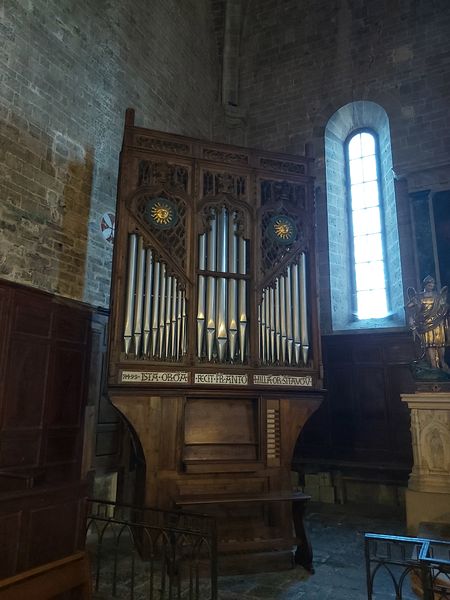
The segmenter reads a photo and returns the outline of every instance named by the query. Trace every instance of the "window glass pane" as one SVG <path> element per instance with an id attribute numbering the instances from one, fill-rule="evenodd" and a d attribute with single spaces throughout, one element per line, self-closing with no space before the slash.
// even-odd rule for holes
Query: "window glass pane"
<path id="1" fill-rule="evenodd" d="M 361 136 L 362 135 L 358 134 L 354 136 L 353 136 L 350 141 L 348 145 L 348 149 L 349 157 L 350 160 L 361 157 L 362 153 L 361 152 Z"/>
<path id="2" fill-rule="evenodd" d="M 365 132 L 360 134 L 361 140 L 362 156 L 375 155 L 375 140 L 373 135 L 367 132 Z"/>
<path id="3" fill-rule="evenodd" d="M 379 290 L 362 291 L 357 293 L 357 314 L 359 319 L 372 318 L 379 318 L 387 316 L 388 312 L 386 293 L 386 289 L 377 289 Z"/>
<path id="4" fill-rule="evenodd" d="M 356 263 L 367 262 L 373 260 L 383 260 L 383 253 L 381 232 L 380 233 L 368 235 L 354 237 L 354 249 L 355 261 Z"/>
<path id="5" fill-rule="evenodd" d="M 385 286 L 384 265 L 383 261 L 374 261 L 355 264 L 356 280 L 356 287 L 357 291 L 384 288 Z"/>
<path id="6" fill-rule="evenodd" d="M 351 184 L 355 184 L 363 182 L 363 176 L 362 159 L 355 159 L 350 161 L 350 176 Z"/>
<path id="7" fill-rule="evenodd" d="M 352 208 L 353 210 L 371 207 L 379 205 L 378 186 L 376 181 L 365 183 L 363 183 L 351 186 Z"/>
<path id="8" fill-rule="evenodd" d="M 377 177 L 377 148 L 375 136 L 369 132 L 360 132 L 350 138 L 348 144 L 349 200 L 351 207 L 351 211 L 353 230 L 353 265 L 356 287 L 357 314 L 360 319 L 383 317 L 388 314 L 388 306 L 384 257 L 383 233 L 381 220 L 380 193 L 379 183 Z"/>
<path id="9" fill-rule="evenodd" d="M 353 232 L 354 236 L 381 232 L 380 214 L 379 207 L 377 207 L 352 211 L 353 227 Z"/>
<path id="10" fill-rule="evenodd" d="M 363 165 L 363 177 L 364 181 L 372 181 L 377 179 L 376 166 L 376 161 L 375 156 L 369 156 L 362 159 Z M 353 184 L 353 179 L 352 182 Z"/>

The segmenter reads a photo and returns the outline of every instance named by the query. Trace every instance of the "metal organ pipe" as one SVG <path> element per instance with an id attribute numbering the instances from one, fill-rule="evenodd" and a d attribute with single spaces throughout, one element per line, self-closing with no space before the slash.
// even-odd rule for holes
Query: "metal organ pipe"
<path id="1" fill-rule="evenodd" d="M 298 364 L 300 363 L 300 316 L 298 308 L 300 307 L 299 290 L 298 267 L 297 263 L 291 266 L 292 276 L 291 282 L 292 284 L 292 290 L 293 312 L 293 326 L 294 348 L 294 353 L 295 363 Z"/>
<path id="2" fill-rule="evenodd" d="M 186 297 L 177 277 L 169 273 L 166 263 L 156 260 L 153 250 L 144 248 L 143 238 L 135 233 L 129 235 L 128 254 L 128 275 L 127 279 L 124 330 L 123 335 L 127 359 L 131 353 L 131 341 L 134 341 L 134 359 L 156 357 L 162 360 L 179 360 L 186 352 Z"/>
<path id="3" fill-rule="evenodd" d="M 166 305 L 166 265 L 162 263 L 160 271 L 160 281 L 159 312 L 159 358 L 163 358 L 164 348 L 163 344 L 164 336 L 165 317 Z"/>
<path id="4" fill-rule="evenodd" d="M 152 356 L 156 357 L 158 348 L 159 315 L 159 301 L 160 279 L 160 272 L 161 264 L 157 261 L 154 266 L 154 295 L 152 311 L 152 344 L 151 342 L 152 351 L 151 349 Z"/>
<path id="5" fill-rule="evenodd" d="M 126 355 L 130 354 L 132 336 L 133 332 L 133 322 L 134 306 L 135 290 L 136 268 L 136 257 L 137 235 L 132 233 L 129 237 L 128 254 L 128 273 L 126 295 L 125 322 L 124 327 L 124 337 L 125 351 Z"/>
<path id="6" fill-rule="evenodd" d="M 145 288 L 144 320 L 144 329 L 143 352 L 144 355 L 148 356 L 150 350 L 149 343 L 150 341 L 151 325 L 152 291 L 153 283 L 153 257 L 151 249 L 147 249 L 146 254 Z"/>
<path id="7" fill-rule="evenodd" d="M 291 270 L 292 269 L 288 268 L 286 278 L 285 288 L 286 298 L 286 322 L 287 344 L 287 351 L 288 363 L 292 365 L 293 349 L 293 343 L 292 320 L 292 305 Z"/>
<path id="8" fill-rule="evenodd" d="M 207 280 L 206 303 L 207 312 L 206 313 L 206 344 L 208 361 L 212 361 L 214 347 L 216 328 L 215 307 L 216 301 L 216 278 L 213 276 L 208 276 Z M 217 221 L 216 214 L 212 210 L 212 217 L 210 221 L 211 227 L 208 233 L 208 244 L 207 267 L 209 271 L 216 271 L 216 249 Z"/>
<path id="9" fill-rule="evenodd" d="M 302 355 L 304 364 L 307 364 L 308 359 L 309 345 L 308 323 L 307 316 L 307 301 L 306 278 L 306 259 L 305 254 L 301 254 L 300 271 L 300 303 L 301 341 Z"/>
<path id="10" fill-rule="evenodd" d="M 247 242 L 237 234 L 237 213 L 224 206 L 210 209 L 210 229 L 199 237 L 197 327 L 197 358 L 206 358 L 210 362 L 234 362 L 238 357 L 242 362 L 246 359 L 247 315 L 246 281 L 241 275 L 247 275 Z M 206 270 L 208 274 L 202 274 Z"/>
<path id="11" fill-rule="evenodd" d="M 201 273 L 198 277 L 198 297 L 197 320 L 197 357 L 201 358 L 203 350 L 203 343 L 205 323 L 205 277 Z M 206 262 L 206 233 L 199 235 L 199 270 L 201 271 L 205 270 Z"/>
<path id="12" fill-rule="evenodd" d="M 247 328 L 246 291 L 246 279 L 239 279 L 238 298 L 239 330 L 239 336 L 240 358 L 243 363 L 246 355 L 246 332 Z M 246 252 L 247 248 L 245 239 L 240 235 L 238 244 L 239 251 L 238 264 L 239 274 L 243 275 L 247 275 L 247 257 Z"/>
<path id="13" fill-rule="evenodd" d="M 287 269 L 286 274 L 278 276 L 271 285 L 262 290 L 262 298 L 258 308 L 258 316 L 260 347 L 260 358 L 262 363 L 269 364 L 307 365 L 309 348 L 307 292 L 306 283 L 306 259 L 305 254 L 301 254 L 299 261 L 290 265 Z"/>
<path id="14" fill-rule="evenodd" d="M 165 337 L 165 357 L 169 356 L 170 348 L 170 337 L 171 327 L 172 307 L 172 276 L 167 277 L 166 294 L 167 298 L 166 305 L 166 314 L 164 327 Z"/>
<path id="15" fill-rule="evenodd" d="M 135 300 L 134 323 L 134 339 L 135 355 L 140 355 L 141 348 L 142 328 L 143 304 L 144 273 L 145 263 L 145 251 L 143 247 L 143 241 L 140 235 L 138 239 L 137 256 L 137 264 L 136 285 Z"/>
<path id="16" fill-rule="evenodd" d="M 229 352 L 231 361 L 234 361 L 236 354 L 236 350 L 238 335 L 237 312 L 237 283 L 236 279 L 232 278 L 228 282 L 228 324 Z M 236 213 L 233 213 L 229 219 L 229 229 L 228 233 L 229 243 L 228 268 L 230 273 L 237 273 L 237 251 L 236 218 Z"/>
<path id="17" fill-rule="evenodd" d="M 227 336 L 226 311 L 227 309 L 227 279 L 222 277 L 217 280 L 217 314 L 216 327 L 217 333 L 216 338 L 218 358 L 219 362 L 224 362 L 226 355 L 228 337 Z M 227 271 L 228 247 L 228 215 L 226 209 L 222 208 L 218 219 L 217 256 L 217 271 L 224 273 Z"/>
<path id="18" fill-rule="evenodd" d="M 275 344 L 276 346 L 275 357 L 276 361 L 280 361 L 281 355 L 281 331 L 280 308 L 280 283 L 278 279 L 275 282 L 275 292 L 274 290 L 275 298 L 275 332 L 276 340 Z"/>
<path id="19" fill-rule="evenodd" d="M 286 298 L 285 279 L 282 275 L 278 280 L 280 285 L 280 312 L 281 334 L 281 362 L 285 364 L 286 356 L 286 343 L 287 339 L 286 332 L 286 322 L 285 299 Z"/>

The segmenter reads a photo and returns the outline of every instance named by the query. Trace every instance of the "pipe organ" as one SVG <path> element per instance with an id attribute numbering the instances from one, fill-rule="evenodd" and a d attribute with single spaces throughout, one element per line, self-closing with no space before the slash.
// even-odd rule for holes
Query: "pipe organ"
<path id="1" fill-rule="evenodd" d="M 162 508 L 200 506 L 207 497 L 207 511 L 219 516 L 220 549 L 223 557 L 246 551 L 280 557 L 290 553 L 292 530 L 289 507 L 272 499 L 290 488 L 290 466 L 295 444 L 304 423 L 319 405 L 323 396 L 316 291 L 312 157 L 271 153 L 212 143 L 135 127 L 133 110 L 127 113 L 120 163 L 111 299 L 108 384 L 111 401 L 125 416 L 145 457 L 145 504 Z M 257 504 L 226 503 L 240 493 Z M 270 495 L 272 501 L 267 505 L 260 499 Z"/>

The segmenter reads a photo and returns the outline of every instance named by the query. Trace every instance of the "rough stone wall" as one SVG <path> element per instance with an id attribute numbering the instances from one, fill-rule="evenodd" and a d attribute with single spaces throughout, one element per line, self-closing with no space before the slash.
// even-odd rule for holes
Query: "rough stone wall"
<path id="1" fill-rule="evenodd" d="M 392 140 L 393 167 L 397 177 L 408 177 L 411 187 L 420 187 L 420 182 L 426 180 L 430 188 L 438 177 L 441 185 L 450 187 L 449 169 L 450 155 L 450 3 L 446 0 L 288 0 L 250 0 L 242 41 L 240 87 L 241 108 L 248 111 L 247 145 L 268 149 L 302 153 L 305 141 L 312 141 L 315 147 L 317 184 L 322 190 L 317 199 L 321 308 L 323 331 L 330 327 L 327 223 L 324 158 L 324 129 L 328 120 L 340 107 L 357 100 L 370 100 L 382 106 L 389 116 Z M 411 233 L 408 206 L 397 206 L 402 254 L 412 254 L 409 245 Z M 413 286 L 416 280 L 407 265 L 403 265 L 404 284 Z M 439 166 L 443 167 L 440 173 L 431 171 Z"/>
<path id="2" fill-rule="evenodd" d="M 0 10 L 0 276 L 65 296 L 104 306 L 108 304 L 112 248 L 101 236 L 99 221 L 105 211 L 114 211 L 118 165 L 125 109 L 134 106 L 138 125 L 209 139 L 217 94 L 217 51 L 209 2 L 204 0 L 129 0 L 110 2 L 103 0 L 5 0 Z"/>

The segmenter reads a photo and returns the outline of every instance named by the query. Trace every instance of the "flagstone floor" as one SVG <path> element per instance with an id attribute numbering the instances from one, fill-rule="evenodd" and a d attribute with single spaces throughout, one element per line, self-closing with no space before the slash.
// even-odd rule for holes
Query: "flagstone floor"
<path id="1" fill-rule="evenodd" d="M 317 505 L 311 504 L 308 511 L 307 526 L 314 552 L 315 575 L 310 575 L 301 567 L 286 571 L 253 575 L 219 577 L 219 600 L 367 600 L 366 581 L 364 558 L 364 532 L 405 535 L 405 520 L 399 515 L 389 516 L 385 509 L 374 516 L 373 508 L 348 505 Z M 383 580 L 375 599 L 386 600 L 396 598 L 388 581 Z M 418 598 L 411 592 L 405 592 L 404 600 Z"/>
<path id="2" fill-rule="evenodd" d="M 246 575 L 222 576 L 218 579 L 219 600 L 367 600 L 366 578 L 364 552 L 364 533 L 368 532 L 398 535 L 405 535 L 405 525 L 404 518 L 376 507 L 350 505 L 310 504 L 305 522 L 313 546 L 315 573 L 311 576 L 301 567 L 275 572 Z M 132 597 L 136 600 L 142 600 L 156 597 L 150 595 L 144 577 L 131 596 L 126 577 L 122 588 L 119 588 L 114 598 L 122 600 Z M 388 578 L 380 579 L 373 600 L 395 600 L 396 597 Z M 419 600 L 410 590 L 409 579 L 401 600 Z M 105 593 L 95 593 L 94 599 L 109 600 L 113 597 Z M 201 598 L 210 598 L 209 584 L 200 595 Z M 189 598 L 189 590 L 183 590 L 179 598 Z M 173 598 L 179 597 L 174 593 Z"/>

